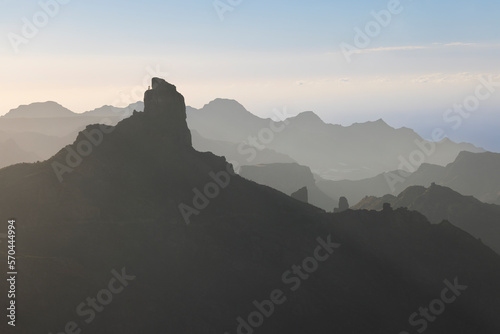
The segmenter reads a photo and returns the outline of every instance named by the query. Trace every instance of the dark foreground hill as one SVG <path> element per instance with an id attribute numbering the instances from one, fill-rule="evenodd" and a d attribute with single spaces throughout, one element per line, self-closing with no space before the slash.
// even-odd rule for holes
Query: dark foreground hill
<path id="1" fill-rule="evenodd" d="M 500 258 L 478 241 L 450 224 L 431 225 L 421 214 L 404 210 L 375 212 L 350 210 L 339 214 L 330 214 L 271 189 L 234 175 L 223 158 L 194 151 L 186 124 L 184 99 L 171 84 L 157 78 L 145 95 L 145 111 L 122 121 L 115 128 L 92 124 L 74 142 L 44 163 L 16 165 L 0 170 L 0 210 L 3 221 L 16 217 L 17 256 L 16 327 L 7 326 L 5 319 L 0 323 L 0 333 L 135 333 L 366 333 L 377 334 L 424 331 L 428 333 L 498 333 L 500 305 Z M 6 247 L 1 247 L 1 267 L 6 268 Z M 0 291 L 7 291 L 7 280 L 1 280 Z M 7 232 L 5 222 L 0 233 Z"/>
<path id="2" fill-rule="evenodd" d="M 403 207 L 420 212 L 426 216 L 433 223 L 439 223 L 444 220 L 448 220 L 454 225 L 476 237 L 481 239 L 484 243 L 500 254 L 500 206 L 481 202 L 472 196 L 464 196 L 456 192 L 449 188 L 433 184 L 428 188 L 417 186 L 409 187 L 397 196 L 387 195 L 379 198 L 375 197 L 366 197 L 352 208 L 357 209 L 382 210 L 384 203 L 389 203 L 395 208 Z"/>

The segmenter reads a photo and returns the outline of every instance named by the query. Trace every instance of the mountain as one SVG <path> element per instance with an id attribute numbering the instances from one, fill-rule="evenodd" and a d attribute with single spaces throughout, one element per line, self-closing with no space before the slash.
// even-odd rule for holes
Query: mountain
<path id="1" fill-rule="evenodd" d="M 500 257 L 466 233 L 447 223 L 432 225 L 421 214 L 402 209 L 382 212 L 354 211 L 332 214 L 236 175 L 223 158 L 193 150 L 186 120 L 184 99 L 174 86 L 154 77 L 151 89 L 145 93 L 145 109 L 113 126 L 91 125 L 79 134 L 76 140 L 47 161 L 6 167 L 0 171 L 0 210 L 4 224 L 0 224 L 0 233 L 7 232 L 8 219 L 14 218 L 19 243 L 16 252 L 18 322 L 14 331 L 2 320 L 0 327 L 2 333 L 72 332 L 107 333 L 320 333 L 335 330 L 342 333 L 396 333 L 428 327 L 428 333 L 498 333 L 500 305 Z M 7 269 L 7 247 L 0 247 L 0 265 Z M 423 305 L 438 317 L 421 314 Z M 0 281 L 0 290 L 8 291 L 6 279 Z"/>
<path id="2" fill-rule="evenodd" d="M 430 164 L 423 164 L 412 174 L 402 170 L 394 171 L 380 174 L 375 177 L 356 181 L 345 180 L 341 181 L 324 180 L 317 176 L 317 186 L 325 193 L 330 196 L 346 196 L 351 203 L 356 203 L 366 196 L 382 196 L 386 194 L 398 194 L 408 187 L 416 185 L 428 187 L 433 183 L 451 188 L 465 195 L 473 196 L 486 203 L 500 204 L 500 154 L 491 152 L 473 153 L 464 151 L 459 153 L 455 161 L 444 167 Z"/>
<path id="3" fill-rule="evenodd" d="M 0 118 L 0 131 L 11 133 L 37 133 L 45 136 L 64 137 L 75 134 L 83 129 L 90 124 L 99 124 L 104 123 L 110 125 L 114 125 L 119 121 L 130 116 L 134 110 L 143 111 L 143 102 L 134 103 L 124 108 L 119 108 L 110 106 L 106 106 L 83 113 L 78 114 L 71 111 L 54 102 L 46 102 L 44 103 L 34 103 L 27 106 L 21 106 L 12 110 L 4 116 Z"/>
<path id="4" fill-rule="evenodd" d="M 35 160 L 25 159 L 20 156 L 12 161 L 12 163 L 31 162 L 38 160 L 45 160 L 49 158 L 59 151 L 61 147 L 63 147 L 73 142 L 76 138 L 78 133 L 76 132 L 63 137 L 54 136 L 50 136 L 32 132 L 23 132 L 9 133 L 0 131 L 0 141 L 4 141 L 13 140 L 20 149 L 26 152 L 30 152 L 37 157 Z"/>
<path id="5" fill-rule="evenodd" d="M 96 117 L 114 117 L 118 116 L 122 119 L 127 118 L 131 116 L 134 110 L 139 111 L 144 111 L 144 104 L 141 100 L 140 102 L 133 103 L 126 107 L 122 108 L 108 105 L 89 111 L 83 113 L 82 115 Z"/>
<path id="6" fill-rule="evenodd" d="M 3 148 L 5 154 L 0 164 L 1 168 L 15 163 L 32 162 L 47 159 L 54 155 L 62 147 L 73 142 L 80 131 L 84 129 L 88 124 L 99 123 L 115 124 L 122 119 L 130 116 L 134 110 L 143 110 L 143 103 L 139 102 L 132 104 L 125 108 L 106 106 L 80 114 L 74 113 L 54 102 L 46 102 L 44 103 L 34 103 L 27 106 L 21 106 L 12 110 L 6 115 L 0 118 L 0 141 L 13 140 L 19 147 Z"/>
<path id="7" fill-rule="evenodd" d="M 321 191 L 317 186 L 313 175 L 309 167 L 303 166 L 296 163 L 275 163 L 269 164 L 250 166 L 242 166 L 239 174 L 245 178 L 253 181 L 276 189 L 288 195 L 290 195 L 302 187 L 306 187 L 308 192 L 308 202 L 327 211 L 332 212 L 339 198 L 331 198 Z"/>
<path id="8" fill-rule="evenodd" d="M 410 164 L 409 168 L 412 172 L 423 163 L 445 165 L 453 161 L 461 151 L 483 152 L 483 150 L 470 144 L 462 143 L 458 144 L 446 139 L 434 144 L 429 144 L 413 131 L 406 128 L 394 129 L 381 120 L 348 126 L 326 124 L 317 115 L 309 111 L 290 118 L 286 110 L 274 112 L 279 120 L 263 119 L 250 113 L 240 104 L 233 100 L 218 99 L 199 109 L 189 108 L 187 112 L 189 127 L 208 139 L 237 143 L 245 143 L 247 148 L 254 146 L 271 149 L 288 156 L 300 164 L 308 166 L 317 174 L 324 178 L 334 180 L 358 180 L 375 176 L 381 173 L 398 169 Z"/>
<path id="9" fill-rule="evenodd" d="M 248 157 L 241 154 L 241 145 L 229 142 L 209 139 L 202 137 L 197 131 L 193 130 L 191 132 L 192 135 L 193 147 L 200 152 L 211 152 L 219 156 L 223 156 L 234 164 L 240 166 L 246 165 L 250 163 L 255 164 L 286 163 L 294 163 L 293 159 L 285 155 L 270 149 L 265 149 L 260 150 L 255 147 L 254 154 Z"/>
<path id="10" fill-rule="evenodd" d="M 392 195 L 388 195 L 379 198 L 375 197 L 366 197 L 352 208 L 357 210 L 362 209 L 377 210 L 381 210 L 384 203 L 389 203 L 395 208 L 403 207 L 421 212 L 433 223 L 439 223 L 444 220 L 448 220 L 454 225 L 476 237 L 481 239 L 484 243 L 500 254 L 500 205 L 486 204 L 471 196 L 464 196 L 456 192 L 449 188 L 433 184 L 428 188 L 416 186 L 409 187 L 396 197 Z"/>
<path id="11" fill-rule="evenodd" d="M 4 142 L 0 142 L 0 168 L 1 168 L 20 162 L 20 161 L 25 162 L 33 162 L 37 161 L 38 157 L 34 154 L 30 152 L 27 152 L 20 148 L 14 140 L 10 139 Z"/>
<path id="12" fill-rule="evenodd" d="M 49 101 L 47 102 L 40 102 L 34 103 L 27 105 L 22 105 L 17 108 L 11 110 L 1 118 L 50 118 L 71 117 L 77 115 L 68 109 L 53 101 Z"/>

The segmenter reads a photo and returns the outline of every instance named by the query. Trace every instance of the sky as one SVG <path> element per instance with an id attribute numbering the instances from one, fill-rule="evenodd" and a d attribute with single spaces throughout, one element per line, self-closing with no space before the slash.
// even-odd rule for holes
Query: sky
<path id="1" fill-rule="evenodd" d="M 492 149 L 495 140 L 500 141 L 493 133 L 500 124 L 500 86 L 464 116 L 447 111 L 455 105 L 469 101 L 483 81 L 500 82 L 500 2 L 496 0 L 389 0 L 328 1 L 198 0 L 153 0 L 133 1 L 57 0 L 25 1 L 0 0 L 0 115 L 22 104 L 53 100 L 76 112 L 82 112 L 106 105 L 122 106 L 141 99 L 152 76 L 159 76 L 176 85 L 190 106 L 199 108 L 216 98 L 229 98 L 237 100 L 253 113 L 268 118 L 275 108 L 285 108 L 292 114 L 312 110 L 327 122 L 346 125 L 383 118 L 391 126 L 412 128 L 427 138 L 435 127 L 443 127 L 450 139 L 466 141 Z"/>

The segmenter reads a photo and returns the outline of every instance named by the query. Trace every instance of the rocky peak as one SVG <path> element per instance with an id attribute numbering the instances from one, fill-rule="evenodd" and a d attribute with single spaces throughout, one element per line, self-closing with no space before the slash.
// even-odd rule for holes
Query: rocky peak
<path id="1" fill-rule="evenodd" d="M 184 97 L 178 92 L 175 86 L 160 78 L 152 78 L 152 88 L 145 92 L 144 103 L 144 115 L 149 118 L 154 118 L 154 122 L 158 122 L 169 135 L 177 141 L 180 145 L 191 147 L 191 135 L 186 123 L 186 107 Z"/>

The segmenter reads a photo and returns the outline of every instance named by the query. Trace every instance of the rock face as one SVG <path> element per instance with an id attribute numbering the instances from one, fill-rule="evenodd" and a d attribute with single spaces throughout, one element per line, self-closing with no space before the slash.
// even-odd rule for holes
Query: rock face
<path id="1" fill-rule="evenodd" d="M 308 191 L 307 187 L 304 187 L 291 194 L 291 197 L 301 201 L 305 203 L 308 203 Z"/>
<path id="2" fill-rule="evenodd" d="M 144 101 L 144 112 L 147 116 L 151 116 L 157 118 L 161 122 L 165 132 L 169 134 L 174 140 L 178 144 L 184 147 L 192 147 L 191 134 L 187 126 L 186 119 L 186 107 L 184 98 L 181 94 L 177 92 L 176 87 L 159 78 L 152 78 L 152 89 L 146 91 Z"/>
<path id="3" fill-rule="evenodd" d="M 348 201 L 346 197 L 340 197 L 338 206 L 339 207 L 334 209 L 334 212 L 337 213 L 343 212 L 349 209 L 349 205 Z"/>
<path id="4" fill-rule="evenodd" d="M 147 111 L 133 115 L 113 127 L 93 125 L 81 132 L 76 141 L 45 162 L 12 166 L 0 170 L 0 233 L 7 233 L 7 219 L 17 218 L 19 271 L 16 304 L 28 320 L 16 323 L 17 333 L 59 333 L 71 328 L 73 332 L 98 334 L 177 333 L 181 334 L 257 332 L 262 333 L 328 333 L 334 329 L 341 333 L 398 333 L 409 328 L 408 317 L 421 305 L 428 305 L 444 289 L 443 280 L 458 277 L 459 283 L 471 286 L 453 305 L 447 305 L 446 315 L 430 325 L 429 333 L 498 334 L 500 305 L 500 257 L 468 234 L 449 224 L 431 225 L 422 214 L 401 209 L 388 212 L 350 211 L 334 216 L 273 189 L 235 175 L 225 160 L 210 153 L 201 153 L 190 148 L 183 101 L 172 85 L 157 80 L 146 96 Z M 127 286 L 89 323 L 88 297 L 107 302 L 106 293 L 111 278 L 120 274 L 129 278 Z M 280 290 L 286 301 L 274 306 L 275 313 L 259 328 L 246 328 L 242 321 L 256 323 L 255 314 L 267 306 Z M 60 183 L 53 168 L 56 162 L 69 168 Z M 183 204 L 191 207 L 190 224 L 186 224 L 180 208 Z M 7 247 L 0 247 L 0 267 L 7 268 Z M 83 301 L 86 317 L 74 311 Z M 1 279 L 0 291 L 8 291 L 7 280 Z M 0 332 L 7 333 L 6 322 L 1 321 Z"/>

